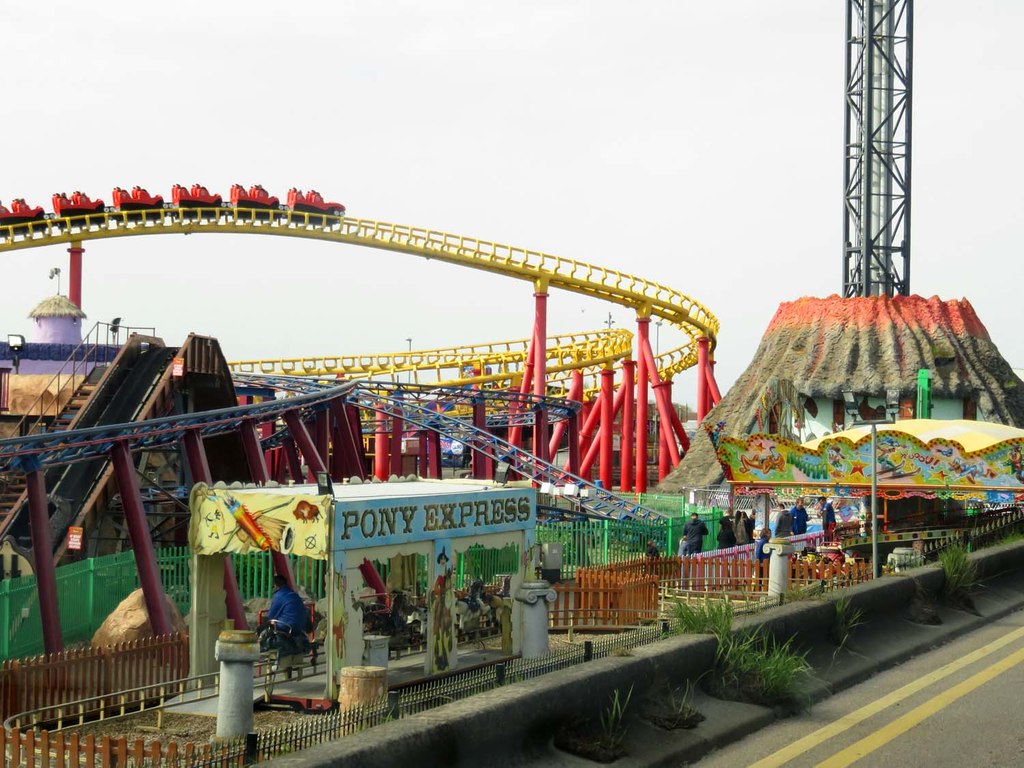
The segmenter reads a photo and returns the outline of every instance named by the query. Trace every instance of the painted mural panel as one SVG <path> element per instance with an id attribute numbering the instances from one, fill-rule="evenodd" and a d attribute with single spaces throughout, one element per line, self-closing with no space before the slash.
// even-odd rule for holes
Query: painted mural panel
<path id="1" fill-rule="evenodd" d="M 448 671 L 456 658 L 454 618 L 454 610 L 455 598 L 453 573 L 448 548 L 443 545 L 436 559 L 436 576 L 428 601 L 429 620 L 428 653 L 429 664 L 428 675 Z"/>
<path id="2" fill-rule="evenodd" d="M 189 542 L 195 554 L 209 554 L 221 552 L 254 552 L 271 550 L 319 559 L 327 559 L 328 523 L 334 499 L 330 496 L 276 494 L 211 487 L 199 482 L 191 491 L 189 504 L 191 512 Z"/>
<path id="3" fill-rule="evenodd" d="M 878 486 L 892 494 L 949 496 L 998 502 L 1024 500 L 1024 439 L 1005 440 L 978 451 L 966 451 L 960 443 L 943 438 L 932 439 L 925 443 L 912 435 L 896 431 L 880 431 L 877 436 Z M 729 482 L 752 487 L 789 485 L 828 495 L 862 495 L 870 492 L 872 467 L 870 435 L 854 442 L 843 436 L 823 439 L 815 451 L 774 435 L 754 434 L 745 439 L 713 436 L 719 461 Z"/>

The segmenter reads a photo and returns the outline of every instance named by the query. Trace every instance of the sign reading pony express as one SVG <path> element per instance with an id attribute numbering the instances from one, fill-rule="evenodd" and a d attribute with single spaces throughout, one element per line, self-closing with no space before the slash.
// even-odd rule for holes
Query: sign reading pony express
<path id="1" fill-rule="evenodd" d="M 379 545 L 427 539 L 469 536 L 534 528 L 536 519 L 533 491 L 485 491 L 479 493 L 353 502 L 349 503 L 339 500 L 335 509 L 335 545 L 339 550 L 368 545 Z"/>

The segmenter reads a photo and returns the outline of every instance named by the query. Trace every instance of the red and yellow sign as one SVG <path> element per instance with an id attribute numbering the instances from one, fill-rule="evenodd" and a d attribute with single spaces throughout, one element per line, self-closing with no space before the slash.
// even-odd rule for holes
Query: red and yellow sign
<path id="1" fill-rule="evenodd" d="M 191 516 L 189 538 L 190 545 L 196 554 L 211 554 L 219 552 L 250 552 L 271 550 L 319 559 L 327 559 L 327 524 L 333 509 L 332 496 L 325 496 L 273 493 L 257 490 L 243 491 L 227 488 L 213 488 L 201 483 L 194 486 L 190 495 Z"/>

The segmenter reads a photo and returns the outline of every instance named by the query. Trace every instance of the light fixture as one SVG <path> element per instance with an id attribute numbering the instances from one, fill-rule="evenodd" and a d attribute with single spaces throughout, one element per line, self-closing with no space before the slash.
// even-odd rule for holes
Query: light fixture
<path id="1" fill-rule="evenodd" d="M 886 396 L 886 411 L 891 417 L 895 417 L 899 411 L 899 401 L 900 393 L 899 389 L 892 388 L 894 389 L 887 389 Z"/>
<path id="2" fill-rule="evenodd" d="M 15 374 L 19 374 L 20 362 L 20 354 L 23 350 L 25 345 L 25 339 L 23 335 L 17 334 L 7 334 L 7 340 L 8 346 L 11 353 Z"/>

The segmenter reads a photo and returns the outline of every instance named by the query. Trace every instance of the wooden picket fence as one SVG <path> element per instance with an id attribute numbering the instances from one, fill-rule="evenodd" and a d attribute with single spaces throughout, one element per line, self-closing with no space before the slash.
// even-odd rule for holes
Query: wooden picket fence
<path id="1" fill-rule="evenodd" d="M 187 634 L 157 636 L 106 647 L 88 648 L 0 663 L 0 716 L 4 720 L 18 713 L 35 712 L 40 721 L 55 719 L 60 711 L 66 715 L 66 702 L 100 697 L 100 703 L 107 701 L 106 706 L 113 707 L 138 702 L 125 700 L 121 692 L 178 680 L 188 676 L 189 655 Z"/>
<path id="2" fill-rule="evenodd" d="M 575 581 L 555 585 L 556 600 L 549 610 L 549 628 L 557 630 L 574 629 L 609 629 L 635 625 L 656 619 L 658 614 L 660 578 L 657 574 L 618 569 L 614 566 L 577 569 Z"/>

